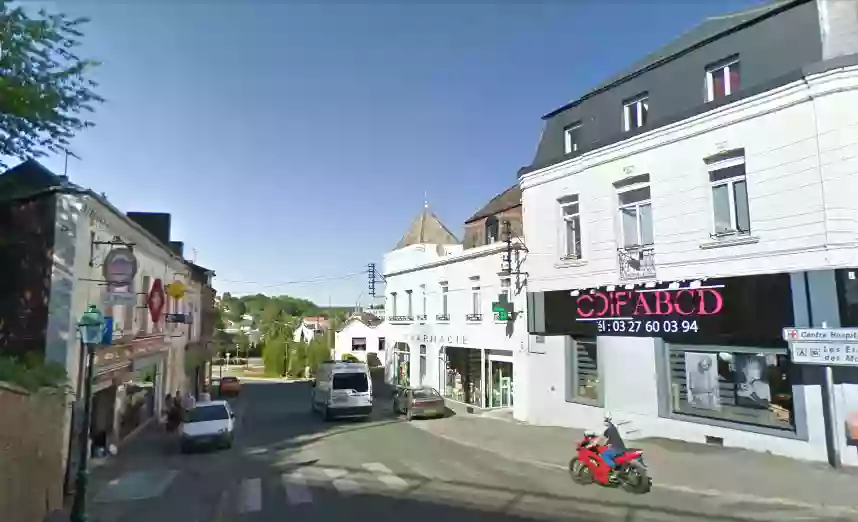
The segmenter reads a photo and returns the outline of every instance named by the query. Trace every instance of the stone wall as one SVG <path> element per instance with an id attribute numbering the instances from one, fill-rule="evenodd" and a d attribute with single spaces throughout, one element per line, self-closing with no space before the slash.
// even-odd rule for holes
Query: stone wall
<path id="1" fill-rule="evenodd" d="M 62 459 L 63 432 L 61 419 L 64 415 L 64 399 L 59 392 L 29 393 L 10 385 L 0 382 L 0 519 L 4 522 L 37 522 L 43 520 L 46 514 L 62 507 L 63 470 Z"/>

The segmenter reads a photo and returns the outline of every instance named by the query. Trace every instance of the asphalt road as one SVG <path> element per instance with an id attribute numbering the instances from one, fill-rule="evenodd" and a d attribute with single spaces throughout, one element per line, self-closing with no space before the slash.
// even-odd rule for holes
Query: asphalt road
<path id="1" fill-rule="evenodd" d="M 245 382 L 241 397 L 233 400 L 239 423 L 234 446 L 231 450 L 187 455 L 179 454 L 175 441 L 153 427 L 123 447 L 121 454 L 93 473 L 91 512 L 93 522 L 242 522 L 372 520 L 380 522 L 460 522 L 492 519 L 497 522 L 540 520 L 656 522 L 684 521 L 799 520 L 769 507 L 737 506 L 742 513 L 719 514 L 721 507 L 695 495 L 656 490 L 644 496 L 593 486 L 584 487 L 573 484 L 564 471 L 523 464 L 441 439 L 392 415 L 389 401 L 378 398 L 372 420 L 324 422 L 309 409 L 309 385 L 305 383 Z"/>

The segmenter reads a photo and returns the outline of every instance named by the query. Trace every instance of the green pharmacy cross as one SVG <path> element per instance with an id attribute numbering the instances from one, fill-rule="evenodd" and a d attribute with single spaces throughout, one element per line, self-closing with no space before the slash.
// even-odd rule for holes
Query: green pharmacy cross
<path id="1" fill-rule="evenodd" d="M 492 310 L 497 316 L 498 320 L 503 321 L 507 321 L 513 318 L 514 314 L 514 303 L 509 302 L 507 293 L 503 293 L 498 295 L 498 301 L 492 303 Z"/>

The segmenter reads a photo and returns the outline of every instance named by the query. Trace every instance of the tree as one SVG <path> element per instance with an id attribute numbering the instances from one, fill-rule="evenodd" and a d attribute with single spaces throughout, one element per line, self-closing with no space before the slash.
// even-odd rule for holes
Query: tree
<path id="1" fill-rule="evenodd" d="M 304 376 L 304 372 L 308 361 L 308 344 L 299 342 L 297 343 L 290 343 L 290 348 L 288 358 L 288 362 L 289 374 L 294 377 L 300 377 Z"/>
<path id="2" fill-rule="evenodd" d="M 319 365 L 323 362 L 331 359 L 332 355 L 329 346 L 329 341 L 328 337 L 329 333 L 322 335 L 318 335 L 313 338 L 309 344 L 307 350 L 307 364 L 310 368 L 311 372 L 315 372 Z"/>
<path id="3" fill-rule="evenodd" d="M 5 0 L 0 0 L 0 167 L 5 168 L 3 156 L 16 158 L 37 157 L 68 150 L 71 139 L 77 132 L 95 125 L 81 115 L 93 112 L 94 105 L 104 101 L 94 90 L 99 85 L 88 76 L 99 63 L 78 56 L 73 50 L 80 45 L 83 34 L 81 29 L 89 20 L 85 18 L 71 18 L 63 14 L 49 14 L 44 8 L 33 17 L 22 7 L 13 7 Z"/>
<path id="4" fill-rule="evenodd" d="M 285 340 L 281 338 L 269 339 L 264 345 L 262 352 L 263 362 L 266 374 L 273 376 L 282 376 L 286 374 L 287 352 L 287 344 Z"/>

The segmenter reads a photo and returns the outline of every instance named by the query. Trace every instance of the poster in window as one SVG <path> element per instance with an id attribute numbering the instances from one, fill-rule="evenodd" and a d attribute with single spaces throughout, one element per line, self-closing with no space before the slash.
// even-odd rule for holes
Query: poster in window
<path id="1" fill-rule="evenodd" d="M 734 359 L 735 369 L 735 379 L 737 387 L 736 405 L 764 409 L 768 408 L 771 401 L 771 390 L 766 376 L 767 362 L 765 356 L 744 354 L 736 354 Z"/>
<path id="2" fill-rule="evenodd" d="M 720 409 L 719 382 L 717 358 L 715 353 L 685 352 L 684 358 L 685 362 L 688 401 L 690 405 L 699 408 L 715 410 Z"/>

